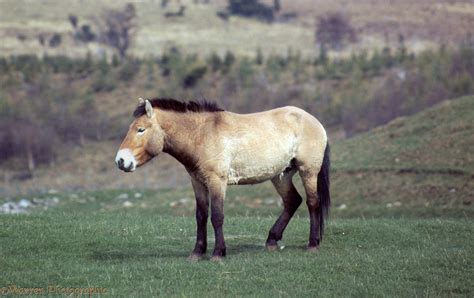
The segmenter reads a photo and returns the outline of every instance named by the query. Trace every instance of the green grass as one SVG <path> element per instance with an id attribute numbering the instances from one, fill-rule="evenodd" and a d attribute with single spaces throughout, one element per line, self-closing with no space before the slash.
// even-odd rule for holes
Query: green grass
<path id="1" fill-rule="evenodd" d="M 472 149 L 474 145 L 474 127 L 473 123 L 474 115 L 474 96 L 467 96 L 453 100 L 448 100 L 431 108 L 409 117 L 400 117 L 386 125 L 341 142 L 334 147 L 333 156 L 333 163 L 338 170 L 391 170 L 408 169 L 420 172 L 439 172 L 465 174 L 470 175 L 474 174 L 474 153 Z"/>
<path id="2" fill-rule="evenodd" d="M 397 202 L 409 208 L 423 209 L 432 207 L 446 209 L 456 208 L 460 210 L 471 210 L 474 185 L 474 156 L 472 148 L 474 148 L 474 96 L 469 96 L 458 99 L 449 100 L 410 117 L 401 117 L 385 125 L 350 139 L 335 143 L 332 149 L 333 181 L 333 194 L 336 202 L 355 208 L 364 203 L 371 206 L 384 205 Z"/>
<path id="3" fill-rule="evenodd" d="M 474 294 L 472 257 L 474 244 L 473 237 L 474 228 L 472 220 L 464 219 L 451 220 L 387 219 L 337 219 L 330 222 L 321 250 L 315 254 L 304 251 L 308 234 L 308 218 L 297 217 L 290 223 L 284 238 L 284 249 L 271 253 L 264 250 L 264 239 L 275 218 L 227 216 L 225 226 L 228 256 L 224 262 L 217 264 L 206 260 L 196 263 L 187 263 L 186 258 L 193 246 L 195 226 L 193 218 L 125 212 L 96 213 L 83 210 L 79 212 L 55 211 L 26 216 L 0 216 L 0 239 L 2 244 L 0 254 L 0 286 L 15 285 L 19 287 L 46 287 L 50 285 L 65 287 L 104 287 L 109 294 L 136 297 L 155 295 L 176 296 L 245 295 L 268 296 L 379 296 L 384 295 L 407 296 L 444 296 L 459 295 L 470 296 Z"/>

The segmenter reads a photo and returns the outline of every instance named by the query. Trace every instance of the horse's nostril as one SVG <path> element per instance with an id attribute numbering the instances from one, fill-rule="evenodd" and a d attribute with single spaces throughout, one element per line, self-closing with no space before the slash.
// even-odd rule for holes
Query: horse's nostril
<path id="1" fill-rule="evenodd" d="M 118 165 L 119 167 L 123 167 L 124 163 L 124 159 L 122 158 L 121 157 L 118 161 Z"/>

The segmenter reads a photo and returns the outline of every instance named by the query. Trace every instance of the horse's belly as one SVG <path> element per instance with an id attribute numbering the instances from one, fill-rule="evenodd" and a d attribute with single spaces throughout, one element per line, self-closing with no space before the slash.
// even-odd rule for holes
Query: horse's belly
<path id="1" fill-rule="evenodd" d="M 291 165 L 291 161 L 294 156 L 293 151 L 289 149 L 287 150 L 281 151 L 277 154 L 269 154 L 269 152 L 260 151 L 248 152 L 244 154 L 240 154 L 231 162 L 228 174 L 228 184 L 232 185 L 253 184 L 264 182 L 280 174 Z"/>
<path id="2" fill-rule="evenodd" d="M 276 171 L 270 171 L 272 170 L 264 171 L 259 171 L 258 173 L 254 173 L 250 171 L 243 171 L 236 169 L 230 168 L 228 176 L 228 185 L 237 185 L 254 184 L 261 183 L 268 180 L 272 178 L 285 169 L 280 169 Z"/>

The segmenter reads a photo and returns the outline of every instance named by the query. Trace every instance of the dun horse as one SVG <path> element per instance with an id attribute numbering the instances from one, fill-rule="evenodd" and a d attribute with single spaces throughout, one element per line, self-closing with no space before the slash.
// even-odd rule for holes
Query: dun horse
<path id="1" fill-rule="evenodd" d="M 275 250 L 288 223 L 302 201 L 292 181 L 294 174 L 299 172 L 306 194 L 306 203 L 309 211 L 310 227 L 308 250 L 313 251 L 318 250 L 324 227 L 324 220 L 328 213 L 330 203 L 329 182 L 329 147 L 325 130 L 318 120 L 306 112 L 296 107 L 284 107 L 254 114 L 237 114 L 222 110 L 216 104 L 207 102 L 182 102 L 171 99 L 163 99 L 141 100 L 133 114 L 135 118 L 116 156 L 116 164 L 122 171 L 131 172 L 162 152 L 168 153 L 184 165 L 191 178 L 196 200 L 197 239 L 189 260 L 199 260 L 205 255 L 207 247 L 207 226 L 209 203 L 211 208 L 211 220 L 215 235 L 215 247 L 211 260 L 220 260 L 227 254 L 223 231 L 224 215 L 224 200 L 227 185 L 257 184 L 270 179 L 283 201 L 283 211 L 269 232 L 266 244 L 267 250 Z"/>

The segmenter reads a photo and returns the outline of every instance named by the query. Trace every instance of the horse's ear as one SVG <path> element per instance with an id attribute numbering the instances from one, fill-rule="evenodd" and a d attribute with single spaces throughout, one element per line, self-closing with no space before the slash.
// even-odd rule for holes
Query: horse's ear
<path id="1" fill-rule="evenodd" d="M 145 100 L 144 99 L 140 97 L 139 99 L 138 97 L 138 104 L 139 106 L 145 104 Z"/>
<path id="2" fill-rule="evenodd" d="M 146 113 L 148 118 L 152 118 L 154 114 L 153 108 L 149 100 L 146 100 L 145 103 L 145 107 Z"/>

